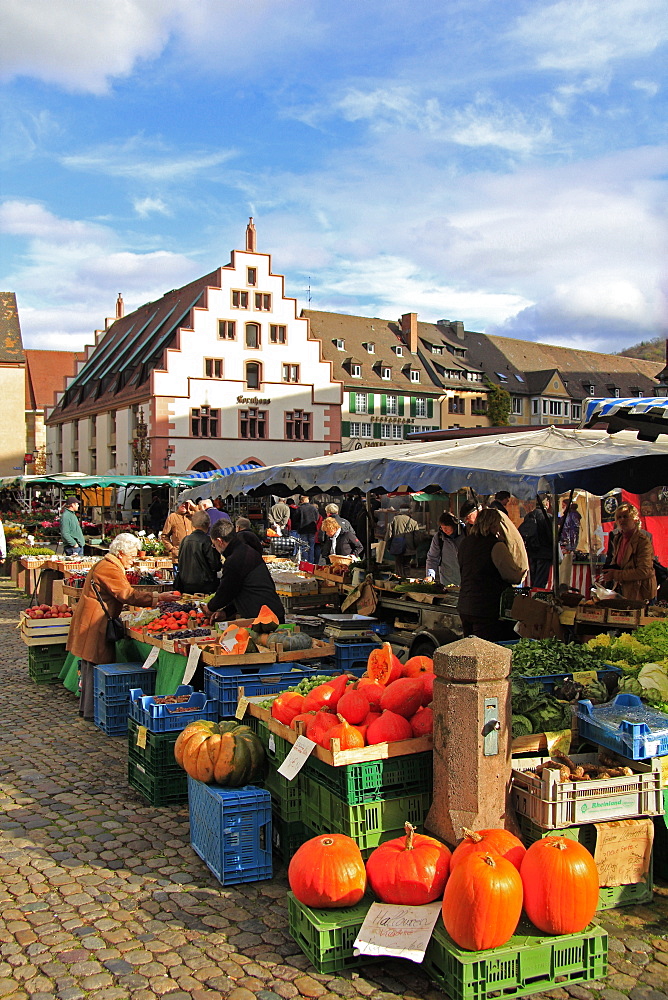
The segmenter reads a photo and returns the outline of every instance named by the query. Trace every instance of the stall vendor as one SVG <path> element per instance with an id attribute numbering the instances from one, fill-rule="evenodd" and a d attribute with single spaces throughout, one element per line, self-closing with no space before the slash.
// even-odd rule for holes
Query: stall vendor
<path id="1" fill-rule="evenodd" d="M 180 501 L 172 513 L 167 516 L 160 538 L 175 564 L 178 560 L 179 547 L 184 538 L 192 533 L 192 515 L 195 509 L 194 505 L 189 501 Z"/>
<path id="2" fill-rule="evenodd" d="M 274 582 L 260 553 L 243 539 L 243 532 L 237 533 L 233 524 L 225 521 L 219 521 L 212 526 L 210 534 L 211 540 L 218 553 L 225 558 L 220 584 L 207 606 L 209 613 L 218 617 L 232 617 L 234 611 L 239 618 L 255 618 L 264 604 L 278 617 L 280 624 L 285 620 L 284 609 L 275 587 Z"/>
<path id="3" fill-rule="evenodd" d="M 656 597 L 657 589 L 654 567 L 654 552 L 651 536 L 641 528 L 640 516 L 637 509 L 631 503 L 621 503 L 615 511 L 615 529 L 611 535 L 610 545 L 611 561 L 604 570 L 604 581 L 609 585 L 613 585 L 626 599 L 651 601 Z"/>

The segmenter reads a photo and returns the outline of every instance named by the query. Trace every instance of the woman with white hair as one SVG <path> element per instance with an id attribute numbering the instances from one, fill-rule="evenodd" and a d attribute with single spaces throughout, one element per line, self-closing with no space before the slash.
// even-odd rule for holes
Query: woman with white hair
<path id="1" fill-rule="evenodd" d="M 141 546 L 140 539 L 129 533 L 121 533 L 110 544 L 109 551 L 88 573 L 71 621 L 67 649 L 80 659 L 80 699 L 79 714 L 87 721 L 94 721 L 94 665 L 115 662 L 115 645 L 107 639 L 107 624 L 110 619 L 118 616 L 124 604 L 146 607 L 155 607 L 157 603 L 173 599 L 171 593 L 158 594 L 134 589 L 127 580 L 126 571 L 133 563 Z"/>

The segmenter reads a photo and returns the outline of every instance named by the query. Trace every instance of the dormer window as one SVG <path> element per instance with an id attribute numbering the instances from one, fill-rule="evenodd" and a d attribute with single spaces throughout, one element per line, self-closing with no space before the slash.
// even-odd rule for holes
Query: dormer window
<path id="1" fill-rule="evenodd" d="M 374 354 L 375 352 L 375 344 L 372 342 L 370 342 L 365 345 L 368 354 Z"/>
<path id="2" fill-rule="evenodd" d="M 410 378 L 411 382 L 416 383 L 420 383 L 420 371 L 415 369 L 410 369 Z"/>
<path id="3" fill-rule="evenodd" d="M 432 345 L 431 352 L 435 355 L 442 355 L 443 351 L 442 347 L 438 346 Z"/>
<path id="4" fill-rule="evenodd" d="M 392 348 L 394 352 L 397 357 L 402 357 L 403 355 L 403 347 L 400 345 L 396 345 Z"/>
<path id="5" fill-rule="evenodd" d="M 508 377 L 504 374 L 499 372 L 495 372 L 496 376 L 501 380 L 499 381 L 506 382 Z"/>
<path id="6" fill-rule="evenodd" d="M 355 378 L 361 378 L 362 372 L 362 365 L 355 363 L 351 364 L 351 376 Z"/>
<path id="7" fill-rule="evenodd" d="M 590 384 L 588 387 L 588 391 L 590 396 L 593 396 L 595 393 L 595 386 Z"/>
<path id="8" fill-rule="evenodd" d="M 336 339 L 335 341 L 335 345 L 338 351 L 345 351 L 345 341 L 342 339 Z"/>
<path id="9" fill-rule="evenodd" d="M 390 380 L 392 373 L 391 368 L 387 367 L 381 367 L 381 379 L 386 380 Z"/>

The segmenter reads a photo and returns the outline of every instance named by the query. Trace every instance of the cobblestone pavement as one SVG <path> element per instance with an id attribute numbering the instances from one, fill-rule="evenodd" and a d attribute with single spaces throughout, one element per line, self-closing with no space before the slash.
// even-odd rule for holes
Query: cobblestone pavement
<path id="1" fill-rule="evenodd" d="M 86 996 L 99 1000 L 206 1000 L 289 1000 L 293 998 L 396 1000 L 400 997 L 442 1000 L 443 996 L 412 963 L 395 960 L 341 976 L 318 975 L 288 933 L 285 870 L 279 867 L 273 880 L 223 889 L 190 847 L 186 807 L 152 808 L 126 785 L 126 741 L 108 737 L 78 718 L 76 699 L 58 684 L 37 687 L 28 679 L 26 651 L 14 627 L 26 600 L 4 579 L 0 583 L 0 693 L 0 999 L 5 1000 L 77 1000 Z M 561 1000 L 625 1000 L 668 1000 L 668 887 L 658 886 L 653 904 L 604 913 L 601 923 L 610 931 L 610 974 L 607 980 L 543 994 Z"/>

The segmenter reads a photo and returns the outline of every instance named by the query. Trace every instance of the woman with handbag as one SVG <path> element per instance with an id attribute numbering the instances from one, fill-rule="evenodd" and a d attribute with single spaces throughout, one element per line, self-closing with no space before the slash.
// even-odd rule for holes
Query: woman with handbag
<path id="1" fill-rule="evenodd" d="M 126 569 L 130 568 L 141 547 L 140 539 L 129 533 L 121 533 L 111 543 L 108 552 L 88 573 L 71 620 L 67 650 L 80 658 L 80 699 L 79 714 L 87 721 L 94 721 L 94 665 L 115 662 L 115 642 L 124 636 L 124 628 L 118 617 L 124 604 L 153 608 L 158 604 L 172 599 L 173 593 L 158 594 L 134 589 L 127 580 Z"/>

